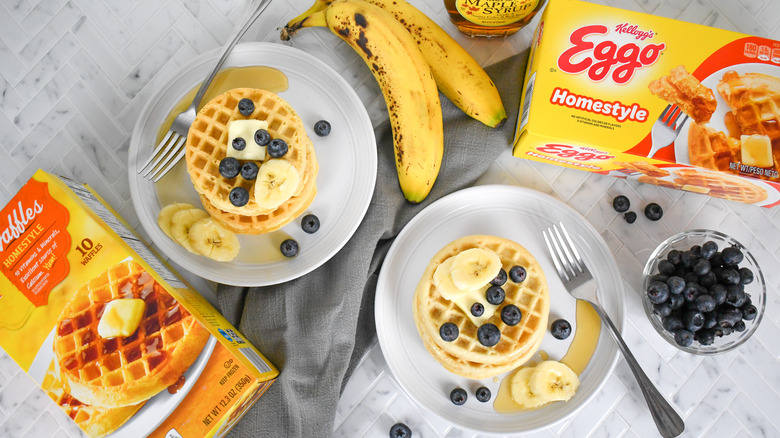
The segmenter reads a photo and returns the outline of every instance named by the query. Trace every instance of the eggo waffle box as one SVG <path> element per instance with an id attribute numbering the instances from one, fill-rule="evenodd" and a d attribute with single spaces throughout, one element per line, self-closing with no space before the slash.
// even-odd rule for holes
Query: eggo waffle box
<path id="1" fill-rule="evenodd" d="M 514 156 L 526 158 L 762 206 L 775 206 L 780 200 L 780 42 L 762 38 L 574 0 L 550 0 L 536 31 L 532 44 L 514 142 Z"/>
<path id="2" fill-rule="evenodd" d="M 17 362 L 89 437 L 222 437 L 264 392 L 276 377 L 279 371 L 207 302 L 164 265 L 102 200 L 87 187 L 39 170 L 0 212 L 0 346 Z"/>

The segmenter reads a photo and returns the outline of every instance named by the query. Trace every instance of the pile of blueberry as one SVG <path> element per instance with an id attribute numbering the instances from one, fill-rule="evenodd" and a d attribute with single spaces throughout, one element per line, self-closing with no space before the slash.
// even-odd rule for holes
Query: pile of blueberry
<path id="1" fill-rule="evenodd" d="M 753 321 L 757 315 L 757 308 L 752 303 L 750 295 L 745 292 L 745 286 L 754 280 L 754 274 L 748 267 L 738 267 L 745 257 L 738 246 L 730 246 L 718 251 L 718 244 L 712 241 L 708 241 L 701 245 L 695 245 L 686 251 L 672 250 L 658 264 L 658 273 L 652 276 L 645 292 L 656 314 L 660 317 L 664 329 L 673 335 L 677 344 L 684 347 L 691 346 L 694 340 L 705 346 L 713 344 L 716 337 L 726 336 L 734 332 L 743 332 L 746 328 L 745 321 Z"/>
<path id="2" fill-rule="evenodd" d="M 466 390 L 462 388 L 458 387 L 453 389 L 450 393 L 450 399 L 452 403 L 458 406 L 464 405 L 468 398 L 468 394 Z M 484 386 L 479 386 L 475 391 L 475 396 L 478 401 L 484 403 L 490 400 L 492 395 L 490 389 Z"/>
<path id="3" fill-rule="evenodd" d="M 513 266 L 508 273 L 502 268 L 495 278 L 491 281 L 491 285 L 486 292 L 486 301 L 491 304 L 496 305 L 501 305 L 505 299 L 505 292 L 502 287 L 506 282 L 508 278 L 515 283 L 520 283 L 525 280 L 527 273 L 524 267 L 518 266 Z M 501 333 L 497 326 L 492 323 L 485 323 L 478 328 L 477 335 L 479 342 L 486 347 L 491 347 L 496 345 L 500 341 Z M 522 318 L 521 310 L 511 303 L 503 307 L 500 312 L 501 319 L 506 325 L 513 326 L 518 325 Z M 442 339 L 447 342 L 451 342 L 457 339 L 459 335 L 459 328 L 453 323 L 447 322 L 441 325 L 439 332 Z M 484 307 L 479 303 L 474 303 L 470 310 L 473 316 L 478 317 L 484 313 Z"/>
<path id="4" fill-rule="evenodd" d="M 630 207 L 630 200 L 624 195 L 618 195 L 613 200 L 613 209 L 619 213 L 624 213 L 624 219 L 629 223 L 633 223 L 637 218 L 636 212 L 628 211 Z M 644 213 L 646 218 L 652 221 L 657 221 L 661 219 L 663 215 L 663 210 L 661 206 L 656 203 L 650 203 L 645 206 Z"/>

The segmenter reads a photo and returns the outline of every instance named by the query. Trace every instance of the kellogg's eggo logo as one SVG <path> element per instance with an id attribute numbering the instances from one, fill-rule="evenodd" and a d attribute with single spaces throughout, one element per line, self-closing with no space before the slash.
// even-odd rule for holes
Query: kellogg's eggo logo
<path id="1" fill-rule="evenodd" d="M 635 43 L 631 42 L 620 45 L 609 39 L 604 39 L 600 42 L 586 41 L 589 37 L 597 40 L 609 33 L 609 28 L 604 25 L 587 25 L 572 32 L 569 39 L 573 46 L 563 52 L 559 57 L 557 63 L 560 70 L 572 74 L 577 74 L 587 71 L 587 75 L 592 81 L 599 82 L 610 76 L 613 81 L 618 84 L 624 84 L 630 81 L 637 69 L 651 65 L 657 61 L 661 53 L 666 47 L 665 43 L 655 44 L 647 44 L 642 47 Z M 643 41 L 654 36 L 654 31 L 642 31 L 635 25 L 625 23 L 615 26 L 615 33 L 633 35 L 636 40 Z"/>

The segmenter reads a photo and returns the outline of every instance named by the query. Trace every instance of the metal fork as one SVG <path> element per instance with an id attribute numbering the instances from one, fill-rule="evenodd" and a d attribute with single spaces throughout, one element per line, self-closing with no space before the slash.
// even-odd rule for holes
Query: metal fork
<path id="1" fill-rule="evenodd" d="M 669 104 L 664 110 L 659 117 L 654 123 L 651 129 L 651 149 L 647 156 L 648 158 L 652 158 L 658 151 L 672 144 L 677 137 L 688 117 L 675 105 Z"/>
<path id="2" fill-rule="evenodd" d="M 189 129 L 195 119 L 198 107 L 209 86 L 222 66 L 233 47 L 270 3 L 270 0 L 252 0 L 245 13 L 246 20 L 237 27 L 227 41 L 222 50 L 220 58 L 212 71 L 202 83 L 189 107 L 184 111 L 177 115 L 167 133 L 137 173 L 155 182 L 159 181 L 185 154 L 184 144 Z"/>
<path id="3" fill-rule="evenodd" d="M 664 438 L 671 438 L 680 435 L 684 429 L 684 423 L 682 419 L 660 393 L 643 371 L 610 318 L 599 302 L 597 295 L 598 286 L 584 262 L 562 222 L 558 226 L 554 225 L 543 232 L 544 239 L 560 278 L 567 290 L 574 298 L 589 302 L 605 324 L 625 358 L 638 383 L 660 433 Z"/>

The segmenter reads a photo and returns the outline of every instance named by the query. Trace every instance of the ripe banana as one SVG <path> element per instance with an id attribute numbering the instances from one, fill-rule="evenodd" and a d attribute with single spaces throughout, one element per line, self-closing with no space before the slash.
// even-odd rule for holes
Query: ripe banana
<path id="1" fill-rule="evenodd" d="M 401 190 L 408 201 L 417 203 L 425 199 L 432 187 L 439 172 L 443 153 L 443 126 L 439 96 L 431 70 L 410 33 L 389 12 L 361 0 L 339 1 L 331 3 L 325 8 L 307 16 L 288 31 L 288 35 L 301 28 L 312 27 L 327 27 L 355 50 L 371 70 L 383 93 L 392 126 L 396 166 Z"/>
<path id="2" fill-rule="evenodd" d="M 205 211 L 197 208 L 191 208 L 178 211 L 171 217 L 171 234 L 174 240 L 186 249 L 195 254 L 199 253 L 192 247 L 190 239 L 190 229 L 194 223 L 203 218 L 209 217 Z"/>
<path id="3" fill-rule="evenodd" d="M 189 241 L 193 249 L 200 254 L 217 261 L 231 261 L 239 254 L 240 245 L 237 236 L 233 232 L 226 229 L 211 218 L 207 217 L 196 221 L 189 230 Z"/>
<path id="4" fill-rule="evenodd" d="M 173 203 L 167 205 L 161 209 L 158 215 L 157 221 L 158 225 L 165 234 L 172 239 L 171 228 L 172 218 L 175 213 L 182 210 L 195 208 L 194 206 L 186 203 Z"/>
<path id="5" fill-rule="evenodd" d="M 445 31 L 422 12 L 404 0 L 364 0 L 390 12 L 413 36 L 430 68 L 439 89 L 449 99 L 469 116 L 491 127 L 497 126 L 506 119 L 506 113 L 498 91 L 494 83 L 473 57 Z M 312 14 L 324 9 L 335 0 L 315 0 L 314 4 L 305 12 L 287 23 L 282 37 L 294 31 L 305 18 Z"/>
<path id="6" fill-rule="evenodd" d="M 450 269 L 450 273 L 453 284 L 459 289 L 464 290 L 471 290 L 481 288 L 494 279 L 502 267 L 501 261 L 496 253 L 479 248 L 472 248 L 461 252 L 455 256 L 453 263 Z"/>
<path id="7" fill-rule="evenodd" d="M 260 165 L 254 188 L 254 192 L 255 200 L 259 207 L 263 209 L 274 210 L 294 195 L 300 184 L 300 176 L 293 164 L 286 160 L 278 159 L 272 159 Z"/>

